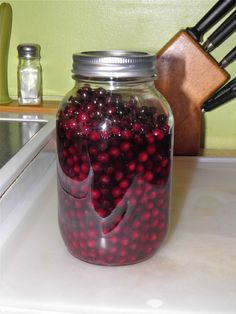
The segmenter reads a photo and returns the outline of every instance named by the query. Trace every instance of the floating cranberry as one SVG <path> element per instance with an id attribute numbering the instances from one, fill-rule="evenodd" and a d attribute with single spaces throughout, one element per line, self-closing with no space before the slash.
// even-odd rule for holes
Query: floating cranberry
<path id="1" fill-rule="evenodd" d="M 157 120 L 158 124 L 163 125 L 165 124 L 167 120 L 167 116 L 164 114 L 160 114 L 157 118 Z"/>
<path id="2" fill-rule="evenodd" d="M 135 122 L 132 127 L 132 131 L 136 132 L 140 132 L 142 130 L 142 126 L 141 123 L 137 122 Z"/>
<path id="3" fill-rule="evenodd" d="M 78 173 L 76 174 L 80 173 L 80 166 L 79 165 L 75 165 L 73 169 L 75 173 Z"/>
<path id="4" fill-rule="evenodd" d="M 109 154 L 105 152 L 98 154 L 98 161 L 100 161 L 102 163 L 107 163 L 109 160 Z"/>
<path id="5" fill-rule="evenodd" d="M 131 172 L 135 171 L 136 167 L 136 162 L 134 161 L 130 161 L 128 165 L 128 169 L 130 173 Z"/>
<path id="6" fill-rule="evenodd" d="M 109 154 L 114 157 L 116 157 L 120 156 L 120 149 L 117 147 L 111 147 L 109 151 Z"/>
<path id="7" fill-rule="evenodd" d="M 153 180 L 154 176 L 152 172 L 153 171 L 148 171 L 146 172 L 145 172 L 144 176 L 147 181 L 151 182 Z"/>
<path id="8" fill-rule="evenodd" d="M 155 128 L 153 131 L 154 136 L 156 137 L 158 141 L 161 141 L 162 140 L 164 136 L 164 132 L 160 129 L 159 128 Z"/>
<path id="9" fill-rule="evenodd" d="M 87 114 L 83 113 L 82 113 L 78 115 L 77 118 L 78 121 L 81 122 L 85 123 L 86 122 L 89 120 L 89 116 Z"/>
<path id="10" fill-rule="evenodd" d="M 148 159 L 148 154 L 144 151 L 140 153 L 139 152 L 138 159 L 139 161 L 143 163 L 147 161 Z"/>
<path id="11" fill-rule="evenodd" d="M 123 130 L 122 133 L 122 138 L 127 139 L 125 140 L 130 140 L 132 137 L 132 132 L 129 130 Z"/>
<path id="12" fill-rule="evenodd" d="M 112 127 L 111 132 L 111 133 L 116 136 L 120 136 L 121 135 L 121 131 L 119 127 L 116 126 Z"/>
<path id="13" fill-rule="evenodd" d="M 101 183 L 105 184 L 109 184 L 110 182 L 110 177 L 107 175 L 102 175 L 101 178 Z M 109 189 L 108 192 L 109 194 Z"/>
<path id="14" fill-rule="evenodd" d="M 121 151 L 126 152 L 130 150 L 131 146 L 130 142 L 126 142 L 128 141 L 124 142 L 123 142 L 120 147 Z"/>
<path id="15" fill-rule="evenodd" d="M 119 197 L 122 193 L 121 189 L 117 187 L 116 187 L 112 189 L 112 194 L 115 198 Z"/>
<path id="16" fill-rule="evenodd" d="M 122 180 L 119 184 L 120 188 L 125 189 L 125 190 L 129 187 L 130 183 L 129 180 L 126 179 Z"/>
<path id="17" fill-rule="evenodd" d="M 100 135 L 99 132 L 95 131 L 91 131 L 90 135 L 89 133 L 89 138 L 93 141 L 98 141 L 100 139 Z"/>
<path id="18" fill-rule="evenodd" d="M 98 97 L 104 97 L 106 94 L 106 90 L 103 88 L 100 87 L 94 91 L 94 95 Z"/>
<path id="19" fill-rule="evenodd" d="M 96 200 L 100 198 L 100 192 L 97 190 L 92 190 L 92 198 Z"/>

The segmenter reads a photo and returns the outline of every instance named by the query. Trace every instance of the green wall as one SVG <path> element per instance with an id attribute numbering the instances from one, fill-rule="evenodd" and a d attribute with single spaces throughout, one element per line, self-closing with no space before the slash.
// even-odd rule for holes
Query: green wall
<path id="1" fill-rule="evenodd" d="M 94 50 L 124 49 L 156 52 L 180 29 L 194 25 L 217 0 L 80 0 L 8 0 L 13 9 L 13 25 L 9 61 L 9 87 L 11 95 L 16 95 L 17 44 L 25 42 L 35 42 L 40 44 L 42 49 L 43 83 L 44 96 L 55 99 L 61 98 L 73 85 L 71 74 L 72 53 L 77 51 Z M 213 112 L 205 114 L 204 132 L 205 146 L 209 148 L 215 148 L 236 149 L 236 99 Z M 235 34 L 212 54 L 219 61 L 235 44 L 236 38 Z M 233 78 L 236 73 L 236 63 L 229 66 L 228 70 Z"/>

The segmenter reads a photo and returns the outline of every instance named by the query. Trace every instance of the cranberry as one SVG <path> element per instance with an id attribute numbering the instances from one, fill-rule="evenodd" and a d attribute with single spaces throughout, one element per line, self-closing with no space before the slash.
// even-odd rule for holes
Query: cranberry
<path id="1" fill-rule="evenodd" d="M 105 152 L 98 154 L 98 161 L 100 161 L 102 163 L 107 163 L 109 160 L 109 154 Z"/>
<path id="2" fill-rule="evenodd" d="M 130 142 L 126 142 L 128 141 L 124 142 L 123 142 L 120 147 L 123 152 L 126 152 L 130 150 L 131 146 Z"/>
<path id="3" fill-rule="evenodd" d="M 84 101 L 88 101 L 90 99 L 91 93 L 91 88 L 87 87 L 89 88 L 84 87 L 80 92 L 80 99 Z"/>
<path id="4" fill-rule="evenodd" d="M 167 120 L 167 116 L 164 114 L 160 114 L 157 118 L 157 120 L 158 124 L 163 125 L 165 124 Z"/>
<path id="5" fill-rule="evenodd" d="M 102 175 L 101 178 L 101 182 L 104 184 L 109 184 L 110 183 L 110 179 L 109 176 L 105 175 Z M 109 190 L 108 191 L 109 193 Z"/>
<path id="6" fill-rule="evenodd" d="M 120 181 L 124 176 L 123 172 L 119 170 L 117 170 L 114 175 L 114 178 L 117 180 L 115 181 Z"/>
<path id="7" fill-rule="evenodd" d="M 153 155 L 156 151 L 156 149 L 155 145 L 148 145 L 147 147 L 147 151 L 149 155 Z"/>
<path id="8" fill-rule="evenodd" d="M 150 171 L 146 171 L 148 172 L 145 172 L 144 176 L 147 181 L 151 182 L 152 181 L 154 177 L 152 172 Z"/>
<path id="9" fill-rule="evenodd" d="M 114 157 L 116 157 L 120 156 L 120 149 L 117 147 L 111 147 L 109 151 L 109 154 Z"/>
<path id="10" fill-rule="evenodd" d="M 126 179 L 122 180 L 119 184 L 120 188 L 125 189 L 125 190 L 129 187 L 130 183 L 129 180 Z"/>
<path id="11" fill-rule="evenodd" d="M 100 198 L 100 192 L 97 190 L 93 190 L 92 193 L 92 198 L 96 200 Z"/>
<path id="12" fill-rule="evenodd" d="M 164 133 L 161 129 L 155 128 L 153 131 L 154 136 L 156 137 L 158 141 L 161 141 L 163 139 L 164 135 Z"/>
<path id="13" fill-rule="evenodd" d="M 147 161 L 148 159 L 148 154 L 144 151 L 140 153 L 139 152 L 138 159 L 141 163 L 142 161 L 142 163 Z"/>
<path id="14" fill-rule="evenodd" d="M 119 197 L 122 193 L 123 192 L 119 189 L 121 188 L 116 187 L 112 189 L 112 194 L 115 198 Z"/>
<path id="15" fill-rule="evenodd" d="M 111 131 L 113 135 L 118 136 L 122 135 L 121 134 L 121 131 L 119 127 L 115 126 L 113 127 L 112 127 Z"/>
<path id="16" fill-rule="evenodd" d="M 132 132 L 129 130 L 123 130 L 122 133 L 122 138 L 127 139 L 125 140 L 130 140 L 132 136 Z"/>
<path id="17" fill-rule="evenodd" d="M 98 141 L 100 139 L 100 135 L 99 132 L 93 131 L 92 130 L 89 136 L 92 141 Z"/>
<path id="18" fill-rule="evenodd" d="M 130 161 L 128 165 L 128 170 L 131 172 L 135 171 L 136 167 L 136 162 L 134 161 Z"/>
<path id="19" fill-rule="evenodd" d="M 102 97 L 106 95 L 106 90 L 103 88 L 100 87 L 94 91 L 95 96 L 100 97 Z"/>
<path id="20" fill-rule="evenodd" d="M 78 115 L 77 120 L 80 122 L 84 122 L 84 123 L 88 121 L 89 120 L 89 116 L 84 113 L 80 113 L 82 114 Z"/>
<path id="21" fill-rule="evenodd" d="M 141 123 L 137 122 L 135 122 L 132 127 L 132 131 L 136 132 L 140 132 L 142 129 Z"/>

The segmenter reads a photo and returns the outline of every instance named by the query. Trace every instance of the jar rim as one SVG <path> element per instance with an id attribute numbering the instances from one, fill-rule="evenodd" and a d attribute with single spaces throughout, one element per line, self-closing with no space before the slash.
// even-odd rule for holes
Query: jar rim
<path id="1" fill-rule="evenodd" d="M 115 77 L 119 78 L 126 77 L 152 77 L 156 75 L 156 58 L 155 54 L 151 54 L 146 52 L 142 52 L 121 50 L 109 50 L 105 51 L 88 51 L 76 53 L 73 54 L 73 67 L 72 72 L 77 75 L 81 76 L 90 77 Z"/>

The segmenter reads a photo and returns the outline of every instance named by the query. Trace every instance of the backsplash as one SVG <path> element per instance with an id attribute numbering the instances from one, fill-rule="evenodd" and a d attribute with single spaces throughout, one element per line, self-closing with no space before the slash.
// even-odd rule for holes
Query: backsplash
<path id="1" fill-rule="evenodd" d="M 17 61 L 17 47 L 19 43 L 31 42 L 41 44 L 43 75 L 43 90 L 44 98 L 60 99 L 72 85 L 70 74 L 72 63 L 72 53 L 79 51 L 121 49 L 156 52 L 179 30 L 195 24 L 216 1 L 209 0 L 151 0 L 73 0 L 69 1 L 43 0 L 9 0 L 13 10 L 13 22 L 9 56 L 9 92 L 11 96 L 16 96 L 17 86 L 16 75 Z M 203 114 L 203 145 L 208 148 L 236 149 L 236 100 L 233 100 L 212 112 Z M 236 34 L 234 34 L 211 54 L 220 61 L 228 51 L 232 49 L 236 41 Z M 236 68 L 235 63 L 227 67 L 227 71 L 231 74 L 232 79 L 236 74 Z"/>

